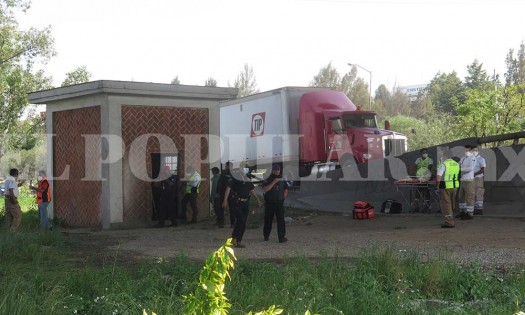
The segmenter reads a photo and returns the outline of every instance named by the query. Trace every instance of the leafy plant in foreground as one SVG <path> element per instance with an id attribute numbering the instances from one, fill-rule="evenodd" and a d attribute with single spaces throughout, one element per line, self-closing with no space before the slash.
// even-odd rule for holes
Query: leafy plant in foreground
<path id="1" fill-rule="evenodd" d="M 218 250 L 209 255 L 199 276 L 199 284 L 195 291 L 189 295 L 183 297 L 185 303 L 182 314 L 187 315 L 201 314 L 204 315 L 227 315 L 231 305 L 224 291 L 226 279 L 231 279 L 229 270 L 234 268 L 234 262 L 236 259 L 232 246 L 232 240 L 231 238 L 226 241 L 225 245 L 221 246 Z M 254 313 L 249 311 L 248 315 L 277 315 L 282 313 L 283 309 L 277 308 L 274 304 L 266 310 Z M 307 310 L 304 315 L 313 315 Z M 147 311 L 143 309 L 143 315 L 148 315 Z M 157 315 L 153 311 L 150 315 Z"/>
<path id="2" fill-rule="evenodd" d="M 233 249 L 231 248 L 232 242 L 229 238 L 225 244 L 207 258 L 204 267 L 199 276 L 199 284 L 194 293 L 184 297 L 185 307 L 184 305 L 183 314 L 228 314 L 228 311 L 231 306 L 224 292 L 225 282 L 227 278 L 231 280 L 229 270 L 234 268 L 234 260 L 236 260 Z"/>

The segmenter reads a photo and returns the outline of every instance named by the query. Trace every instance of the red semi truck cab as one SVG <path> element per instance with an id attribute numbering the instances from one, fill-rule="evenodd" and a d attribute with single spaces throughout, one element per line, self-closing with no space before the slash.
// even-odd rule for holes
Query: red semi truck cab
<path id="1" fill-rule="evenodd" d="M 318 171 L 356 163 L 365 163 L 371 160 L 404 153 L 407 145 L 406 136 L 387 130 L 377 128 L 377 116 L 375 112 L 359 110 L 344 93 L 323 88 L 303 87 L 285 87 L 220 103 L 221 162 L 230 161 L 234 163 L 245 161 L 258 170 L 269 170 L 274 162 L 283 164 L 283 177 L 296 178 L 311 175 L 312 169 Z"/>
<path id="2" fill-rule="evenodd" d="M 342 166 L 358 163 L 364 163 L 370 160 L 401 154 L 407 152 L 407 139 L 404 135 L 388 130 L 379 129 L 377 125 L 377 113 L 372 111 L 361 111 L 348 98 L 344 93 L 329 90 L 304 93 L 299 102 L 299 131 L 303 136 L 300 141 L 300 163 L 306 166 L 329 162 L 337 162 Z"/>

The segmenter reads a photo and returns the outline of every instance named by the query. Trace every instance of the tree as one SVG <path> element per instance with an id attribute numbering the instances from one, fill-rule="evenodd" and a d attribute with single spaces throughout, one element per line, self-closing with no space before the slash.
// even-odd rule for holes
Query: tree
<path id="1" fill-rule="evenodd" d="M 384 104 L 385 100 L 387 102 L 389 101 L 391 97 L 391 93 L 390 92 L 384 84 L 381 84 L 377 89 L 375 92 L 374 101 L 376 101 L 381 100 Z"/>
<path id="2" fill-rule="evenodd" d="M 204 86 L 213 87 L 217 87 L 217 80 L 212 77 L 208 77 L 210 78 L 206 79 Z"/>
<path id="3" fill-rule="evenodd" d="M 514 57 L 514 50 L 510 49 L 508 54 L 506 58 L 507 72 L 504 74 L 506 83 L 507 86 L 525 84 L 525 45 L 522 41 L 516 57 Z"/>
<path id="4" fill-rule="evenodd" d="M 0 118 L 0 130 L 4 136 L 12 133 L 16 130 L 18 121 L 28 104 L 26 95 L 31 92 L 51 87 L 51 79 L 45 76 L 43 70 L 36 70 L 37 66 L 45 64 L 55 53 L 53 49 L 54 41 L 51 35 L 50 26 L 40 30 L 33 28 L 26 30 L 21 30 L 16 20 L 16 14 L 29 10 L 29 3 L 22 0 L 0 0 Z M 5 148 L 0 148 L 0 154 L 4 154 Z"/>
<path id="5" fill-rule="evenodd" d="M 180 85 L 180 81 L 177 75 L 176 77 L 171 80 L 171 84 L 176 85 Z"/>
<path id="6" fill-rule="evenodd" d="M 411 107 L 410 112 L 412 116 L 417 118 L 428 119 L 434 116 L 435 112 L 430 98 L 424 91 L 420 91 L 418 95 L 415 100 L 411 102 Z"/>
<path id="7" fill-rule="evenodd" d="M 384 84 L 381 84 L 375 92 L 374 100 L 372 106 L 372 110 L 377 112 L 379 117 L 382 119 L 384 119 L 388 116 L 384 105 L 389 103 L 391 98 L 391 94 L 390 92 Z"/>
<path id="8" fill-rule="evenodd" d="M 439 119 L 437 117 L 433 117 L 427 120 L 414 118 L 401 115 L 390 117 L 391 130 L 402 133 L 406 135 L 408 139 L 408 150 L 411 151 L 453 141 L 465 137 L 457 132 L 451 127 L 455 124 L 452 116 L 445 114 L 440 114 Z"/>
<path id="9" fill-rule="evenodd" d="M 465 102 L 457 105 L 455 109 L 457 116 L 458 123 L 456 129 L 460 131 L 463 136 L 480 137 L 499 134 L 502 126 L 498 123 L 499 117 L 504 111 L 503 107 L 499 106 L 497 101 L 498 93 L 497 91 L 486 91 L 474 89 L 470 89 L 468 92 L 468 96 Z"/>
<path id="10" fill-rule="evenodd" d="M 443 113 L 454 113 L 454 109 L 457 105 L 465 102 L 466 98 L 466 90 L 462 82 L 455 71 L 449 74 L 439 73 L 433 78 L 428 87 L 430 98 L 435 109 Z"/>
<path id="11" fill-rule="evenodd" d="M 399 89 L 395 88 L 393 93 L 390 92 L 384 84 L 381 84 L 375 92 L 374 103 L 373 109 L 378 112 L 378 114 L 387 116 L 402 115 L 408 116 L 412 113 L 410 97 Z"/>
<path id="12" fill-rule="evenodd" d="M 257 87 L 256 79 L 254 73 L 253 68 L 246 63 L 245 63 L 242 71 L 238 75 L 234 83 L 234 87 L 238 89 L 238 97 L 242 97 L 254 94 L 259 93 L 259 89 Z"/>
<path id="13" fill-rule="evenodd" d="M 10 168 L 17 168 L 22 173 L 35 174 L 36 171 L 46 169 L 48 155 L 45 141 L 37 141 L 34 147 L 28 150 L 20 149 L 22 150 L 11 150 L 5 153 L 0 159 L 0 174 L 8 174 Z"/>
<path id="14" fill-rule="evenodd" d="M 328 65 L 320 69 L 318 74 L 314 77 L 309 86 L 319 87 L 323 87 L 335 89 L 339 89 L 341 85 L 341 79 L 339 74 L 337 70 L 332 66 L 331 61 Z"/>
<path id="15" fill-rule="evenodd" d="M 471 65 L 467 66 L 467 70 L 468 74 L 465 78 L 465 87 L 468 89 L 473 89 L 481 91 L 494 90 L 495 86 L 494 78 L 491 79 L 487 74 L 487 72 L 483 69 L 483 65 L 476 58 Z"/>
<path id="16" fill-rule="evenodd" d="M 81 66 L 70 72 L 66 73 L 66 77 L 62 83 L 61 86 L 63 87 L 82 83 L 87 82 L 89 81 L 91 77 L 91 73 L 87 70 L 86 66 Z"/>
<path id="17" fill-rule="evenodd" d="M 12 127 L 12 132 L 6 142 L 7 146 L 6 149 L 15 151 L 20 150 L 31 150 L 35 146 L 37 142 L 45 138 L 45 130 L 46 132 L 45 120 L 42 116 L 36 113 L 35 108 L 32 108 L 27 111 L 27 117 L 22 120 L 18 120 Z"/>
<path id="18" fill-rule="evenodd" d="M 351 70 L 341 78 L 340 74 L 331 63 L 320 69 L 318 73 L 313 79 L 310 84 L 310 86 L 331 88 L 345 93 L 354 104 L 359 105 L 363 107 L 367 104 L 369 104 L 369 91 L 368 93 L 369 86 L 363 79 L 357 76 L 357 70 L 356 65 L 352 66 Z"/>
<path id="19" fill-rule="evenodd" d="M 339 91 L 340 90 L 345 93 L 354 104 L 359 105 L 363 108 L 369 108 L 366 105 L 370 103 L 369 94 L 369 85 L 361 78 L 357 76 L 357 69 L 355 65 L 353 65 L 349 73 L 345 74 L 341 80 Z"/>
<path id="20" fill-rule="evenodd" d="M 389 103 L 385 104 L 385 108 L 388 115 L 400 115 L 411 116 L 411 106 L 410 97 L 405 93 L 399 89 L 396 88 L 394 93 L 392 95 Z"/>
<path id="21" fill-rule="evenodd" d="M 339 90 L 346 94 L 353 103 L 362 107 L 368 109 L 369 106 L 365 106 L 370 103 L 369 92 L 369 85 L 361 78 L 357 76 L 358 71 L 357 66 L 353 65 L 350 71 L 343 76 L 339 85 Z"/>

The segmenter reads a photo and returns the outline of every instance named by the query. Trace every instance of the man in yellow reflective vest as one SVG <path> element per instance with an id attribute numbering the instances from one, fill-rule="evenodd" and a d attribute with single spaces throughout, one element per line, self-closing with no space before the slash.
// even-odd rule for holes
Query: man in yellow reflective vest
<path id="1" fill-rule="evenodd" d="M 416 178 L 421 182 L 430 180 L 432 176 L 433 159 L 429 157 L 428 150 L 427 148 L 422 148 L 420 151 L 421 156 L 415 160 L 415 164 L 417 168 L 416 174 Z M 425 211 L 430 211 L 430 191 L 428 187 L 418 187 L 415 203 L 419 206 L 414 209 L 414 212 Z M 420 200 L 416 198 L 422 198 Z"/>
<path id="2" fill-rule="evenodd" d="M 42 170 L 38 172 L 38 183 L 36 187 L 32 185 L 32 181 L 30 181 L 30 186 L 28 187 L 36 192 L 36 202 L 38 206 L 38 210 L 40 219 L 40 224 L 42 229 L 52 229 L 52 225 L 48 218 L 47 209 L 48 205 L 51 200 L 51 188 L 46 176 L 46 172 Z"/>
<path id="3" fill-rule="evenodd" d="M 456 193 L 460 183 L 459 178 L 460 167 L 458 163 L 451 158 L 453 153 L 447 148 L 443 153 L 444 162 L 440 164 L 437 171 L 436 184 L 436 189 L 439 193 L 441 210 L 445 217 L 445 222 L 440 226 L 443 228 L 455 228 L 453 213 L 455 204 Z"/>
<path id="4" fill-rule="evenodd" d="M 186 183 L 184 196 L 181 202 L 182 204 L 183 215 L 187 218 L 187 205 L 189 201 L 192 211 L 191 219 L 191 223 L 196 223 L 198 214 L 197 205 L 197 199 L 199 191 L 200 181 L 201 183 L 201 177 L 197 170 L 194 166 L 190 166 L 187 168 L 188 172 L 187 175 L 188 179 Z"/>
<path id="5" fill-rule="evenodd" d="M 423 179 L 428 180 L 431 176 L 432 169 L 433 165 L 433 159 L 429 157 L 427 148 L 424 148 L 420 150 L 421 157 L 418 157 L 415 162 L 417 169 L 416 175 L 419 179 Z"/>

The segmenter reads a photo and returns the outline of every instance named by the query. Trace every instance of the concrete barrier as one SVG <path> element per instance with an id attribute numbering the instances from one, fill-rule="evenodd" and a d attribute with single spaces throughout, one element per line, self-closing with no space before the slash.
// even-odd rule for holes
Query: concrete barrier
<path id="1" fill-rule="evenodd" d="M 378 210 L 385 199 L 396 199 L 401 201 L 402 197 L 396 188 L 395 181 L 408 176 L 410 167 L 419 156 L 419 151 L 412 151 L 398 157 L 375 160 L 369 163 L 326 172 L 303 179 L 299 189 L 290 193 L 287 203 L 290 206 L 337 212 L 351 212 L 353 208 L 353 203 L 358 200 L 365 200 L 372 203 Z M 525 217 L 525 144 L 491 148 L 484 148 L 480 150 L 480 155 L 486 159 L 487 166 L 485 172 L 485 215 L 493 216 Z M 438 147 L 449 147 L 455 156 L 462 157 L 464 152 L 463 146 L 467 144 L 479 144 L 479 138 L 469 138 L 428 148 L 430 157 L 434 160 L 433 172 L 435 173 L 439 159 L 438 154 Z"/>

